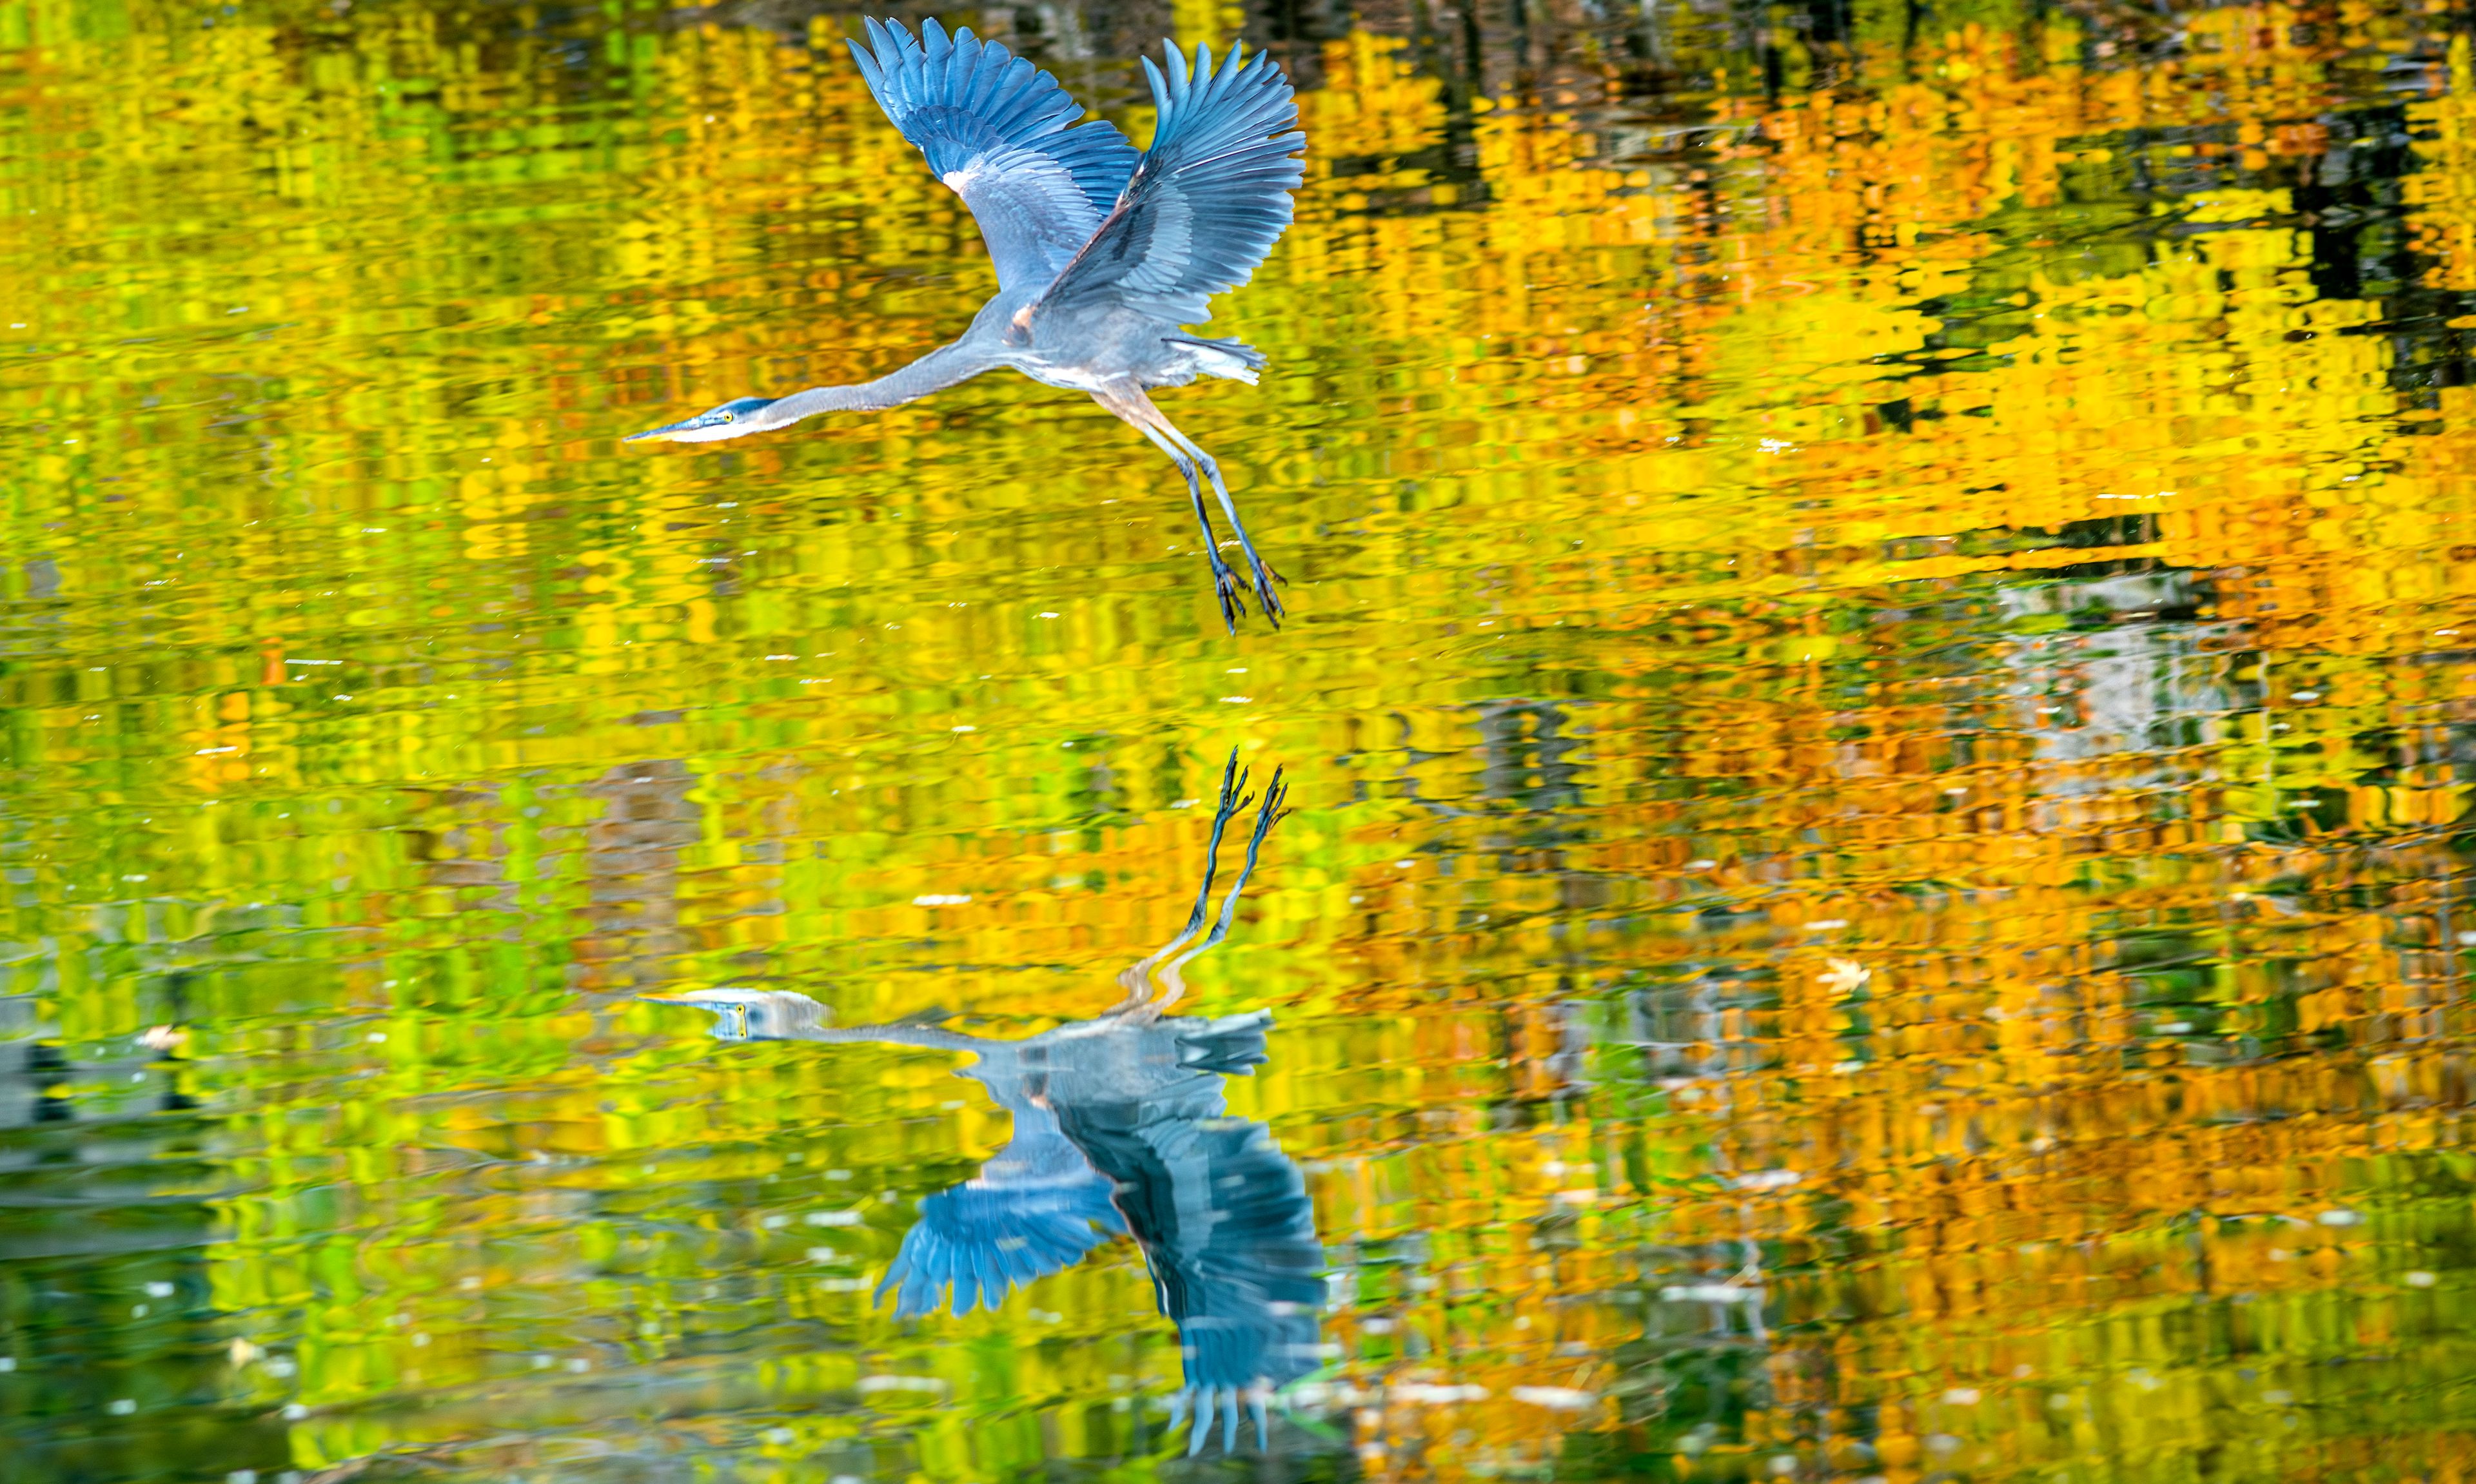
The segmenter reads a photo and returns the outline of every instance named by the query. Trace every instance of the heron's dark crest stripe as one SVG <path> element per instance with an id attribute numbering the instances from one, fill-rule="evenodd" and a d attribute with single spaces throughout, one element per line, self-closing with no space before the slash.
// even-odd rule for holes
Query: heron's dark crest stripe
<path id="1" fill-rule="evenodd" d="M 1050 74 L 963 28 L 949 36 L 934 19 L 924 21 L 917 38 L 901 27 L 869 18 L 866 40 L 848 43 L 865 79 L 889 118 L 971 208 L 1003 287 L 1035 286 L 1052 279 L 1096 231 L 1117 201 L 1136 163 L 1137 154 L 1122 134 L 1106 121 L 1080 122 L 1082 111 Z"/>

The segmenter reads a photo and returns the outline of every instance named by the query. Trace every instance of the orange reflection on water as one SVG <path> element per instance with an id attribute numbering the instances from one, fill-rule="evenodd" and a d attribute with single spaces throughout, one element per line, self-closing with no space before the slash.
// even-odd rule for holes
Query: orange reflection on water
<path id="1" fill-rule="evenodd" d="M 649 413 L 881 372 L 955 331 L 991 284 L 968 219 L 884 123 L 838 49 L 848 16 L 271 6 L 228 16 L 35 2 L 0 8 L 0 391 L 16 455 L 0 478 L 2 1035 L 2 1414 L 11 1476 L 179 1477 L 383 1465 L 408 1477 L 1127 1475 L 1189 1468 L 1157 1402 L 1180 1369 L 1139 1257 L 1120 1243 L 983 1315 L 897 1323 L 869 1297 L 922 1196 L 968 1175 L 1010 1128 L 937 1053 L 718 1045 L 629 996 L 730 982 L 802 989 L 853 1024 L 920 1016 L 1008 1034 L 1092 1015 L 1186 912 L 1222 749 L 1298 783 L 1231 943 L 1192 973 L 1203 1008 L 1273 1007 L 1272 1062 L 1227 1094 L 1304 1168 L 1334 1274 L 1326 1369 L 1298 1389 L 1264 1469 L 1289 1476 L 2003 1477 L 2057 1468 L 2128 1477 L 2449 1476 L 2467 1455 L 2464 839 L 2470 702 L 2467 47 L 2410 8 L 1842 13 L 1807 24 L 1370 15 L 1328 37 L 1293 16 L 981 15 L 1144 137 L 1130 57 L 1164 29 L 1271 41 L 1300 81 L 1311 157 L 1297 227 L 1213 327 L 1274 355 L 1264 385 L 1185 388 L 1163 402 L 1228 468 L 1300 622 L 1223 639 L 1170 470 L 1084 401 L 995 376 L 898 411 L 706 452 L 618 445 Z"/>

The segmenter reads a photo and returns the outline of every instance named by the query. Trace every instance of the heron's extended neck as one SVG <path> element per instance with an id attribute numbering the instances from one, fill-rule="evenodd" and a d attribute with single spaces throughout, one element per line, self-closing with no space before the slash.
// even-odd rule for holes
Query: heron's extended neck
<path id="1" fill-rule="evenodd" d="M 991 1044 L 981 1039 L 934 1027 L 894 1025 L 840 1027 L 805 1027 L 781 1038 L 825 1042 L 869 1042 L 961 1051 L 981 1051 Z"/>
<path id="2" fill-rule="evenodd" d="M 811 388 L 780 398 L 750 418 L 750 431 L 769 431 L 823 412 L 882 410 L 924 397 L 966 380 L 999 364 L 997 358 L 966 340 L 944 345 L 882 378 L 856 384 Z"/>

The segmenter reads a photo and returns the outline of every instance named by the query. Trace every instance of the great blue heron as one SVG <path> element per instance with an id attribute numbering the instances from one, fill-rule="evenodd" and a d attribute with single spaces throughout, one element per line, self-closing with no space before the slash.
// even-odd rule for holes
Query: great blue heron
<path id="1" fill-rule="evenodd" d="M 633 437 L 702 443 L 770 431 L 821 412 L 886 409 L 997 367 L 1009 365 L 1041 383 L 1085 391 L 1165 451 L 1185 477 L 1226 627 L 1244 610 L 1241 583 L 1222 557 L 1202 492 L 1207 481 L 1241 547 L 1260 607 L 1276 625 L 1284 612 L 1271 569 L 1247 534 L 1216 461 L 1150 402 L 1146 391 L 1209 375 L 1253 383 L 1267 358 L 1248 344 L 1189 334 L 1184 327 L 1206 321 L 1210 297 L 1245 284 L 1293 218 L 1291 193 L 1302 180 L 1294 93 L 1277 64 L 1233 46 L 1218 63 L 1203 45 L 1189 63 L 1165 43 L 1166 70 L 1143 60 L 1158 115 L 1151 149 L 1140 154 L 1108 121 L 1077 122 L 1081 111 L 1052 76 L 996 43 L 925 20 L 919 35 L 869 18 L 867 45 L 848 43 L 886 115 L 973 211 L 1001 284 L 961 337 L 879 379 L 859 384 L 812 388 L 777 399 L 745 397 Z"/>
<path id="2" fill-rule="evenodd" d="M 1316 1369 L 1323 1258 L 1302 1176 L 1259 1123 L 1227 1117 L 1221 1079 L 1264 1063 L 1268 1011 L 1209 1019 L 1161 1014 L 1182 992 L 1177 968 L 1222 939 L 1285 793 L 1275 774 L 1237 878 L 1203 941 L 1187 951 L 1207 919 L 1218 844 L 1228 822 L 1247 803 L 1232 761 L 1215 817 L 1203 883 L 1186 926 L 1175 939 L 1120 976 L 1129 998 L 1103 1015 L 1008 1042 L 919 1026 L 827 1026 L 825 1006 L 795 992 L 713 989 L 664 999 L 715 1011 L 720 1038 L 894 1043 L 969 1052 L 977 1059 L 956 1074 L 980 1082 L 1014 1120 L 1013 1137 L 972 1180 L 927 1198 L 877 1293 L 893 1289 L 899 1316 L 999 1306 L 1010 1289 L 1066 1269 L 1113 1234 L 1131 1234 L 1146 1257 L 1160 1309 L 1179 1329 L 1185 1376 L 1175 1408 L 1193 1412 L 1188 1452 L 1200 1452 L 1218 1409 L 1225 1450 L 1234 1447 L 1240 1400 L 1250 1403 L 1262 1441 L 1271 1391 Z"/>

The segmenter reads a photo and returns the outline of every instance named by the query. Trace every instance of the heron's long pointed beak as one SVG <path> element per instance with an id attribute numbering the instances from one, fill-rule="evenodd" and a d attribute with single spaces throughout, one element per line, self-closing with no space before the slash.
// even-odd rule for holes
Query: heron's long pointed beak
<path id="1" fill-rule="evenodd" d="M 748 1007 L 744 993 L 728 990 L 700 990 L 675 996 L 641 995 L 634 998 L 646 1002 L 695 1007 L 712 1014 L 717 1018 L 710 1031 L 716 1039 L 746 1040 L 751 1039 Z"/>
<path id="2" fill-rule="evenodd" d="M 689 428 L 695 420 L 691 419 L 625 435 L 622 441 L 641 441 L 650 439 L 664 438 Z"/>

